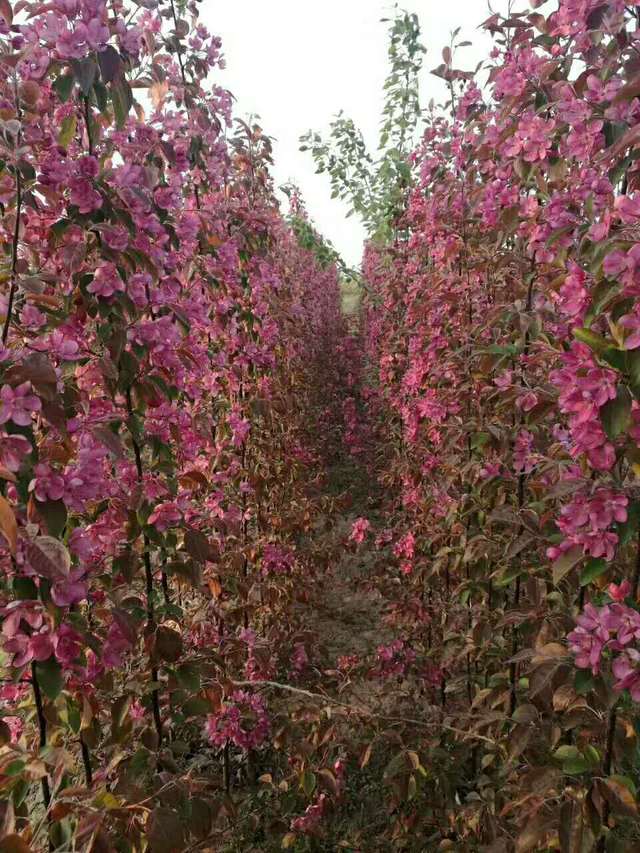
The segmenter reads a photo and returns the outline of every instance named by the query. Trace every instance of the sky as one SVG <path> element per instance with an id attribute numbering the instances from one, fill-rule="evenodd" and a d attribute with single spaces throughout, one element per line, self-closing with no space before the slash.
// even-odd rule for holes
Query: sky
<path id="1" fill-rule="evenodd" d="M 387 25 L 379 21 L 393 12 L 393 4 L 382 0 L 324 0 L 314 3 L 303 0 L 204 0 L 200 6 L 202 20 L 212 32 L 221 37 L 227 67 L 217 74 L 216 82 L 230 90 L 236 98 L 235 111 L 236 116 L 259 115 L 261 128 L 274 139 L 274 178 L 277 187 L 292 180 L 300 187 L 308 211 L 316 226 L 337 248 L 349 265 L 359 265 L 365 233 L 355 216 L 347 219 L 348 206 L 330 197 L 329 177 L 315 174 L 315 167 L 309 152 L 299 152 L 299 137 L 310 128 L 325 132 L 332 117 L 342 109 L 361 128 L 370 147 L 376 148 L 382 101 L 382 87 L 387 71 Z M 442 82 L 428 72 L 442 62 L 441 48 L 449 43 L 451 31 L 461 25 L 460 39 L 472 40 L 472 46 L 462 49 L 457 66 L 471 69 L 489 53 L 490 39 L 476 27 L 490 15 L 486 0 L 404 0 L 401 7 L 420 16 L 423 42 L 427 48 L 421 85 L 422 102 L 426 106 L 432 97 L 439 104 L 445 97 Z M 503 10 L 509 0 L 493 0 L 493 10 Z"/>

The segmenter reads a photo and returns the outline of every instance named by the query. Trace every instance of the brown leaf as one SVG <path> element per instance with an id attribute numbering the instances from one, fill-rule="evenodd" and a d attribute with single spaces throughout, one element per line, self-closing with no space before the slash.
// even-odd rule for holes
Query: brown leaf
<path id="1" fill-rule="evenodd" d="M 630 789 L 621 781 L 621 777 L 612 776 L 607 778 L 597 780 L 601 794 L 606 799 L 610 806 L 613 813 L 623 816 L 632 817 L 637 817 L 638 813 L 638 809 L 636 799 Z"/>
<path id="2" fill-rule="evenodd" d="M 547 838 L 550 828 L 539 822 L 533 821 L 529 821 L 523 830 L 518 836 L 516 840 L 516 853 L 528 853 L 533 850 L 538 849 L 540 844 Z"/>
<path id="3" fill-rule="evenodd" d="M 168 93 L 169 89 L 169 85 L 167 80 L 164 81 L 152 83 L 148 90 L 155 108 L 157 109 L 161 108 Z"/>
<path id="4" fill-rule="evenodd" d="M 528 725 L 517 725 L 513 730 L 509 736 L 508 755 L 510 761 L 517 759 L 526 749 L 534 733 L 534 729 Z"/>
<path id="5" fill-rule="evenodd" d="M 150 853 L 181 853 L 185 848 L 184 828 L 177 813 L 167 807 L 157 806 L 151 814 L 147 828 Z"/>
<path id="6" fill-rule="evenodd" d="M 57 379 L 55 370 L 47 356 L 41 353 L 31 353 L 19 363 L 12 366 L 5 374 L 5 381 L 14 386 L 18 385 L 26 381 L 30 381 L 37 394 L 44 400 L 54 401 L 57 396 Z"/>
<path id="7" fill-rule="evenodd" d="M 8 25 L 11 25 L 13 20 L 13 11 L 11 5 L 8 0 L 0 0 L 0 16 L 2 16 Z"/>
<path id="8" fill-rule="evenodd" d="M 370 760 L 372 752 L 372 748 L 373 744 L 369 743 L 363 751 L 360 757 L 359 764 L 360 768 L 362 769 L 367 766 Z"/>
<path id="9" fill-rule="evenodd" d="M 64 578 L 68 577 L 71 564 L 70 554 L 65 546 L 58 540 L 50 536 L 39 536 L 35 539 L 25 540 L 25 554 L 28 562 L 33 570 L 40 576 L 54 582 Z"/>
<path id="10" fill-rule="evenodd" d="M 554 711 L 559 712 L 565 711 L 571 706 L 577 695 L 571 685 L 567 684 L 563 684 L 557 688 L 557 689 L 554 693 L 552 702 Z"/>
<path id="11" fill-rule="evenodd" d="M 16 476 L 10 471 L 6 468 L 0 464 L 0 478 L 14 483 L 17 482 Z"/>
<path id="12" fill-rule="evenodd" d="M 181 486 L 191 489 L 206 488 L 209 484 L 208 480 L 204 474 L 198 470 L 186 471 L 182 476 L 180 476 L 179 481 Z"/>
<path id="13" fill-rule="evenodd" d="M 117 459 L 125 459 L 125 453 L 123 445 L 119 436 L 106 426 L 96 426 L 93 430 L 94 435 L 111 453 Z"/>
<path id="14" fill-rule="evenodd" d="M 318 774 L 332 793 L 336 796 L 338 796 L 340 791 L 338 782 L 333 772 L 327 768 L 323 768 L 318 771 Z"/>
<path id="15" fill-rule="evenodd" d="M 21 836 L 17 834 L 12 834 L 4 837 L 0 842 L 0 853 L 31 853 L 31 848 Z"/>
<path id="16" fill-rule="evenodd" d="M 207 537 L 202 533 L 194 529 L 190 529 L 185 532 L 184 542 L 186 550 L 193 559 L 200 563 L 204 563 L 208 560 L 212 560 L 212 551 L 210 543 Z"/>
<path id="17" fill-rule="evenodd" d="M 557 586 L 562 580 L 582 558 L 584 553 L 582 547 L 575 546 L 554 561 L 553 568 L 553 583 Z"/>
<path id="18" fill-rule="evenodd" d="M 179 633 L 168 626 L 162 625 L 157 628 L 155 639 L 155 652 L 162 660 L 172 663 L 176 662 L 179 658 L 182 652 L 182 639 Z"/>
<path id="19" fill-rule="evenodd" d="M 218 578 L 210 578 L 207 582 L 211 593 L 214 599 L 219 599 L 222 593 L 222 586 Z"/>
<path id="20" fill-rule="evenodd" d="M 622 101 L 628 101 L 640 95 L 640 75 L 637 75 L 621 88 L 613 99 L 613 103 L 618 103 Z"/>
<path id="21" fill-rule="evenodd" d="M 11 552 L 15 557 L 17 546 L 17 523 L 14 512 L 11 506 L 3 496 L 0 496 L 0 531 L 6 539 Z"/>

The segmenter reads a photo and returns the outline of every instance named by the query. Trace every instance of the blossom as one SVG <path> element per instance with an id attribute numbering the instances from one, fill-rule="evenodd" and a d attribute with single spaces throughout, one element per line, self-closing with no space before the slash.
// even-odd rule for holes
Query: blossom
<path id="1" fill-rule="evenodd" d="M 627 519 L 628 497 L 605 488 L 599 488 L 592 495 L 578 494 L 569 503 L 562 507 L 557 524 L 564 537 L 560 546 L 548 549 L 549 558 L 555 559 L 572 548 L 577 546 L 581 548 L 585 554 L 595 558 L 604 558 L 608 561 L 613 560 L 619 536 L 609 528 L 615 523 L 624 523 Z"/>
<path id="2" fill-rule="evenodd" d="M 31 383 L 27 381 L 13 388 L 9 385 L 3 385 L 0 389 L 0 425 L 10 420 L 21 426 L 27 426 L 31 424 L 33 414 L 41 411 L 42 405 L 39 397 L 32 393 Z"/>
<path id="3" fill-rule="evenodd" d="M 230 413 L 228 418 L 232 433 L 232 442 L 235 447 L 241 447 L 245 442 L 251 428 L 251 425 L 249 421 L 242 417 L 238 410 L 235 410 Z"/>
<path id="4" fill-rule="evenodd" d="M 608 585 L 607 591 L 610 598 L 614 601 L 620 603 L 624 601 L 631 591 L 631 584 L 625 579 L 621 584 L 617 585 L 612 583 Z"/>
<path id="5" fill-rule="evenodd" d="M 371 523 L 366 519 L 361 517 L 355 520 L 353 523 L 349 539 L 359 544 L 363 542 L 367 533 L 371 528 Z"/>
<path id="6" fill-rule="evenodd" d="M 107 298 L 112 297 L 115 293 L 124 291 L 125 287 L 123 282 L 115 265 L 109 262 L 104 262 L 97 267 L 92 281 L 88 286 L 87 290 L 92 293 L 103 298 Z"/>
<path id="7" fill-rule="evenodd" d="M 163 531 L 180 523 L 182 519 L 182 511 L 176 502 L 172 501 L 167 501 L 157 505 L 149 516 L 148 523 L 154 525 L 158 530 Z"/>
<path id="8" fill-rule="evenodd" d="M 378 648 L 376 653 L 377 665 L 373 672 L 382 678 L 388 678 L 394 676 L 401 676 L 405 674 L 409 666 L 414 663 L 416 656 L 415 651 L 408 646 L 403 640 L 397 639 L 387 645 L 381 644 Z"/>
<path id="9" fill-rule="evenodd" d="M 31 482 L 29 487 L 34 493 L 37 499 L 42 502 L 49 500 L 55 501 L 61 499 L 64 495 L 66 486 L 64 476 L 53 469 L 46 463 L 38 463 L 34 468 L 35 477 Z"/>
<path id="10" fill-rule="evenodd" d="M 623 315 L 618 322 L 620 326 L 627 330 L 630 333 L 625 337 L 624 344 L 625 349 L 630 350 L 637 349 L 640 345 L 640 304 L 635 304 L 633 312 Z"/>
<path id="11" fill-rule="evenodd" d="M 85 178 L 74 178 L 69 182 L 70 194 L 69 198 L 71 203 L 76 206 L 81 214 L 87 214 L 99 209 L 102 205 L 102 197 L 99 192 L 95 189 L 91 181 Z"/>
<path id="12" fill-rule="evenodd" d="M 222 710 L 216 714 L 209 715 L 206 724 L 206 733 L 209 740 L 214 746 L 222 747 L 231 742 L 240 748 L 247 749 L 254 749 L 260 747 L 267 738 L 270 728 L 270 723 L 265 703 L 262 697 L 257 694 L 241 690 L 235 690 Z"/>
<path id="13" fill-rule="evenodd" d="M 279 574 L 287 574 L 291 572 L 295 564 L 295 555 L 288 549 L 280 545 L 269 543 L 264 546 L 261 567 L 262 574 L 266 575 Z"/>
<path id="14" fill-rule="evenodd" d="M 306 809 L 304 815 L 294 818 L 291 822 L 291 831 L 303 834 L 311 834 L 317 829 L 325 814 L 328 804 L 328 799 L 326 793 L 320 793 L 315 798 L 313 802 Z"/>

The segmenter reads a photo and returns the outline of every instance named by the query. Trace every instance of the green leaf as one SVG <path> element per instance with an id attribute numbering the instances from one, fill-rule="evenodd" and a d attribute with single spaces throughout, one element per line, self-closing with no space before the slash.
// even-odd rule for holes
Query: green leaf
<path id="1" fill-rule="evenodd" d="M 53 87 L 57 94 L 61 102 L 65 103 L 71 95 L 75 79 L 73 74 L 69 73 L 58 76 L 53 83 Z"/>
<path id="2" fill-rule="evenodd" d="M 12 582 L 12 586 L 15 597 L 20 600 L 37 600 L 38 596 L 38 590 L 33 579 L 24 577 L 15 577 Z"/>
<path id="3" fill-rule="evenodd" d="M 557 760 L 562 761 L 573 760 L 581 756 L 580 750 L 576 746 L 570 745 L 562 745 L 555 750 L 553 757 Z"/>
<path id="4" fill-rule="evenodd" d="M 85 97 L 89 95 L 97 75 L 98 68 L 94 60 L 89 57 L 78 60 L 72 60 L 73 67 L 75 76 L 78 81 L 82 92 Z"/>
<path id="5" fill-rule="evenodd" d="M 582 669 L 576 672 L 574 683 L 575 690 L 580 695 L 587 695 L 595 686 L 595 681 L 590 670 Z"/>
<path id="6" fill-rule="evenodd" d="M 640 527 L 640 501 L 637 500 L 630 503 L 627 509 L 627 518 L 626 522 L 621 523 L 616 526 L 616 531 L 619 538 L 619 544 L 623 546 L 627 544 L 632 540 L 636 538 Z"/>
<path id="7" fill-rule="evenodd" d="M 619 385 L 616 398 L 607 402 L 600 410 L 603 427 L 608 437 L 613 440 L 622 434 L 627 432 L 631 425 L 631 405 L 632 401 L 629 392 L 625 386 Z"/>
<path id="8" fill-rule="evenodd" d="M 582 558 L 584 553 L 580 546 L 575 546 L 558 558 L 553 565 L 553 583 L 557 586 L 561 581 Z"/>
<path id="9" fill-rule="evenodd" d="M 600 354 L 607 350 L 610 346 L 604 337 L 585 328 L 577 328 L 573 330 L 574 337 L 579 341 L 586 344 L 588 346 L 595 352 Z"/>
<path id="10" fill-rule="evenodd" d="M 608 347 L 601 355 L 602 359 L 612 366 L 615 369 L 621 372 L 625 371 L 627 364 L 627 353 L 614 347 Z"/>
<path id="11" fill-rule="evenodd" d="M 107 110 L 109 95 L 108 90 L 104 84 L 99 81 L 95 81 L 93 88 L 98 109 L 101 114 L 105 114 Z"/>
<path id="12" fill-rule="evenodd" d="M 602 558 L 589 558 L 580 578 L 580 586 L 585 586 L 607 571 L 609 567 L 607 561 Z"/>
<path id="13" fill-rule="evenodd" d="M 110 90 L 116 123 L 119 128 L 123 127 L 126 121 L 133 102 L 131 89 L 124 77 L 119 77 L 110 84 Z"/>
<path id="14" fill-rule="evenodd" d="M 70 115 L 65 117 L 61 123 L 60 130 L 58 136 L 58 144 L 66 149 L 75 136 L 77 124 L 75 115 Z"/>
<path id="15" fill-rule="evenodd" d="M 307 769 L 301 774 L 300 787 L 308 797 L 311 797 L 316 787 L 316 776 L 311 770 Z"/>
<path id="16" fill-rule="evenodd" d="M 196 717 L 205 716 L 211 712 L 211 704 L 205 699 L 199 696 L 195 696 L 186 701 L 181 710 L 186 717 Z"/>
<path id="17" fill-rule="evenodd" d="M 178 667 L 176 671 L 177 679 L 180 685 L 194 692 L 199 690 L 201 681 L 199 668 L 193 664 L 187 663 Z"/>
<path id="18" fill-rule="evenodd" d="M 564 774 L 571 775 L 579 775 L 591 769 L 592 764 L 585 758 L 581 756 L 564 762 L 563 761 L 562 768 Z"/>
<path id="19" fill-rule="evenodd" d="M 492 437 L 489 433 L 482 432 L 472 434 L 470 441 L 470 445 L 472 449 L 480 449 L 489 442 L 490 442 Z"/>
<path id="20" fill-rule="evenodd" d="M 34 664 L 36 677 L 41 690 L 49 699 L 54 700 L 58 697 L 62 690 L 63 682 L 62 669 L 54 656 L 43 662 L 38 662 Z"/>
<path id="21" fill-rule="evenodd" d="M 626 369 L 632 384 L 636 386 L 640 386 L 640 348 L 627 351 L 626 356 Z"/>

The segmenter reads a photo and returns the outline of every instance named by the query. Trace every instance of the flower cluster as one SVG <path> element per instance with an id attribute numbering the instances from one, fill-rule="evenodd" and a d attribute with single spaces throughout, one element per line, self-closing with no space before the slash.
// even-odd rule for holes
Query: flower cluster
<path id="1" fill-rule="evenodd" d="M 376 676 L 384 679 L 404 676 L 416 659 L 416 652 L 403 640 L 397 639 L 388 644 L 379 646 L 376 653 L 376 665 L 373 671 Z"/>
<path id="2" fill-rule="evenodd" d="M 349 539 L 357 544 L 363 543 L 368 533 L 371 528 L 371 524 L 369 520 L 365 518 L 358 518 L 353 522 L 350 534 Z"/>
<path id="3" fill-rule="evenodd" d="M 262 746 L 268 737 L 270 730 L 270 721 L 264 700 L 260 695 L 245 691 L 235 690 L 220 712 L 208 716 L 206 726 L 206 734 L 211 744 L 220 748 L 231 743 L 244 750 L 254 749 Z"/>
<path id="4" fill-rule="evenodd" d="M 630 584 L 626 580 L 620 586 L 610 585 L 609 593 L 614 603 L 598 607 L 588 603 L 577 619 L 577 626 L 567 637 L 569 648 L 575 659 L 576 666 L 583 669 L 590 669 L 595 676 L 601 672 L 604 657 L 609 660 L 614 680 L 614 689 L 619 692 L 627 690 L 634 701 L 640 702 L 640 652 L 638 648 L 640 641 L 640 612 L 622 602 L 631 590 Z"/>
<path id="5" fill-rule="evenodd" d="M 231 94 L 215 83 L 222 62 L 220 41 L 200 22 L 196 3 L 118 3 L 112 8 L 103 0 L 54 0 L 49 4 L 0 2 L 0 480 L 0 654 L 10 732 L 2 754 L 3 767 L 15 759 L 23 769 L 0 779 L 0 797 L 17 812 L 41 790 L 51 837 L 42 844 L 60 846 L 60 820 L 75 828 L 106 782 L 96 766 L 110 767 L 109 784 L 116 791 L 141 748 L 163 750 L 170 729 L 202 733 L 209 706 L 203 699 L 203 678 L 264 680 L 286 666 L 300 626 L 286 615 L 294 592 L 282 581 L 306 555 L 299 541 L 322 501 L 307 486 L 320 480 L 346 396 L 340 378 L 347 360 L 337 269 L 302 241 L 297 225 L 312 229 L 300 205 L 293 218 L 280 210 L 270 173 L 272 143 L 259 127 L 233 120 Z M 212 742 L 247 748 L 263 745 L 269 735 L 269 719 L 261 697 L 239 691 L 207 725 Z M 126 835 L 129 847 L 147 847 L 149 826 L 128 823 L 125 792 L 122 811 L 112 809 L 88 835 L 97 833 L 108 848 Z M 64 815 L 49 809 L 48 794 L 59 786 L 86 788 Z M 126 789 L 153 797 L 150 773 L 136 769 Z M 192 789 L 190 772 L 163 764 L 163 771 Z M 189 849 L 202 841 L 185 822 L 185 846 Z M 45 766 L 38 755 L 43 747 L 55 747 Z"/>

